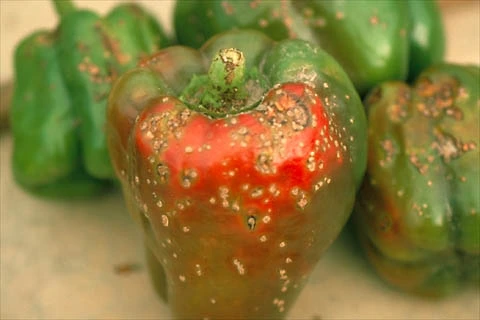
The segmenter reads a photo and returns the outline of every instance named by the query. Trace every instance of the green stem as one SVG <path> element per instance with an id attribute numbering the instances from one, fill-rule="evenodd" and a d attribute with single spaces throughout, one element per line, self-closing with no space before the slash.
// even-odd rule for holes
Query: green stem
<path id="1" fill-rule="evenodd" d="M 212 61 L 208 73 L 208 77 L 211 83 L 218 91 L 221 94 L 234 90 L 238 90 L 244 86 L 245 80 L 245 59 L 242 52 L 234 48 L 227 49 L 223 49 L 219 51 Z"/>
<path id="2" fill-rule="evenodd" d="M 256 68 L 246 70 L 246 66 L 244 54 L 236 48 L 221 49 L 213 58 L 207 74 L 193 76 L 190 82 L 181 94 L 180 99 L 192 109 L 199 111 L 210 117 L 215 118 L 223 117 L 248 110 L 256 106 L 259 102 L 264 91 L 264 87 Z"/>
<path id="3" fill-rule="evenodd" d="M 65 16 L 76 9 L 72 1 L 73 0 L 52 0 L 55 8 L 55 10 L 58 16 L 61 18 Z"/>
<path id="4" fill-rule="evenodd" d="M 246 82 L 245 67 L 245 58 L 242 52 L 234 48 L 229 48 L 220 50 L 213 59 L 209 68 L 208 76 L 204 78 L 204 86 L 207 90 L 203 94 L 199 102 L 207 112 L 211 114 L 219 112 L 225 114 L 233 113 L 238 109 L 244 107 L 246 95 L 245 80 Z"/>

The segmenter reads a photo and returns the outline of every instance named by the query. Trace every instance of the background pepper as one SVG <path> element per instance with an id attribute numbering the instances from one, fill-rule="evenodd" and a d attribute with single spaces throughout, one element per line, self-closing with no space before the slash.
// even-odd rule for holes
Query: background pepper
<path id="1" fill-rule="evenodd" d="M 273 1 L 225 1 L 221 0 L 207 1 L 176 1 L 174 19 L 175 29 L 179 43 L 198 48 L 206 39 L 219 32 L 236 28 L 252 28 L 263 32 L 275 40 L 290 38 L 300 38 L 319 45 L 336 59 L 340 63 L 352 80 L 361 96 L 378 83 L 390 80 L 405 80 L 410 72 L 410 78 L 414 77 L 424 68 L 435 62 L 441 61 L 444 54 L 444 34 L 440 11 L 434 1 L 363 0 L 347 1 L 330 0 L 296 1 L 281 0 Z"/>
<path id="2" fill-rule="evenodd" d="M 24 39 L 18 46 L 15 53 L 15 79 L 14 94 L 11 109 L 11 124 L 14 144 L 13 153 L 13 171 L 16 181 L 25 188 L 39 194 L 61 196 L 78 196 L 94 195 L 107 186 L 114 176 L 106 145 L 105 132 L 105 114 L 107 99 L 112 83 L 120 74 L 136 65 L 140 58 L 155 51 L 167 43 L 166 37 L 156 20 L 140 7 L 133 4 L 123 4 L 115 8 L 103 19 L 91 11 L 75 9 L 70 0 L 53 0 L 54 6 L 62 19 L 55 31 L 38 31 Z"/>
<path id="3" fill-rule="evenodd" d="M 256 31 L 238 31 L 221 34 L 211 39 L 199 50 L 176 46 L 164 49 L 135 69 L 121 77 L 114 87 L 109 100 L 108 119 L 109 146 L 115 169 L 121 180 L 129 209 L 145 233 L 153 279 L 160 294 L 167 297 L 174 315 L 179 318 L 241 319 L 282 318 L 296 299 L 320 256 L 338 235 L 350 214 L 357 189 L 363 177 L 366 158 L 366 122 L 362 104 L 351 82 L 334 59 L 314 45 L 300 40 L 287 40 L 277 43 Z"/>
<path id="4" fill-rule="evenodd" d="M 412 87 L 400 82 L 387 82 L 372 91 L 366 100 L 369 125 L 369 151 L 367 175 L 358 197 L 358 201 L 354 216 L 367 257 L 381 276 L 389 283 L 401 289 L 421 295 L 440 296 L 450 293 L 466 280 L 478 284 L 480 269 L 480 231 L 479 108 L 480 67 L 476 66 L 449 65 L 433 66 L 421 74 Z"/>

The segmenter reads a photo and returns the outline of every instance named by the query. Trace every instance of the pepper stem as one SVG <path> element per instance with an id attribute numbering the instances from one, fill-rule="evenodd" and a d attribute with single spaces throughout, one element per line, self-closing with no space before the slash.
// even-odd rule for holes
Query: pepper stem
<path id="1" fill-rule="evenodd" d="M 64 16 L 73 11 L 76 9 L 72 1 L 73 0 L 52 0 L 57 14 L 60 18 L 64 17 Z"/>
<path id="2" fill-rule="evenodd" d="M 246 79 L 245 72 L 245 59 L 242 52 L 234 48 L 221 49 L 214 57 L 209 68 L 208 75 L 205 80 L 205 91 L 200 99 L 199 104 L 209 113 L 221 113 L 228 114 L 233 113 L 240 108 L 244 107 L 246 95 L 245 83 Z"/>
<path id="3" fill-rule="evenodd" d="M 225 49 L 221 49 L 213 58 L 208 70 L 208 74 L 200 75 L 194 75 L 190 82 L 181 94 L 180 99 L 192 109 L 199 111 L 208 116 L 215 118 L 223 117 L 245 111 L 254 108 L 260 101 L 264 91 L 264 81 L 256 68 L 252 68 L 247 71 L 245 57 L 242 51 L 234 48 L 229 48 Z"/>
<path id="4" fill-rule="evenodd" d="M 238 90 L 243 87 L 245 80 L 245 59 L 242 52 L 234 48 L 229 48 L 227 49 L 223 49 L 219 51 L 212 61 L 209 69 L 208 76 L 211 83 L 221 94 L 226 92 Z"/>

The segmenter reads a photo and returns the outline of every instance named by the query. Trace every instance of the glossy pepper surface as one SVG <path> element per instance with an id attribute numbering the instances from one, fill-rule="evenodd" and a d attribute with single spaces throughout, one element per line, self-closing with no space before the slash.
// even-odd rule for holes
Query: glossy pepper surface
<path id="1" fill-rule="evenodd" d="M 17 182 L 27 189 L 40 194 L 70 196 L 84 196 L 98 193 L 114 176 L 106 145 L 105 132 L 105 123 L 107 100 L 112 83 L 120 74 L 136 65 L 140 58 L 157 50 L 167 42 L 159 24 L 142 8 L 133 4 L 123 4 L 115 8 L 104 18 L 89 10 L 77 10 L 70 1 L 53 1 L 61 19 L 59 24 L 54 31 L 38 31 L 29 36 L 18 45 L 15 54 L 15 85 L 11 111 L 11 124 L 14 144 L 13 153 L 13 171 Z"/>
<path id="2" fill-rule="evenodd" d="M 174 315 L 180 319 L 237 319 L 282 318 L 296 299 L 321 254 L 337 236 L 350 214 L 366 164 L 366 122 L 362 104 L 351 82 L 336 61 L 317 47 L 301 40 L 287 40 L 277 43 L 256 31 L 237 31 L 217 35 L 198 50 L 177 46 L 164 49 L 121 78 L 114 87 L 109 100 L 108 117 L 109 146 L 115 169 L 121 180 L 130 211 L 143 228 L 146 237 L 153 280 L 162 295 L 166 295 Z"/>
<path id="3" fill-rule="evenodd" d="M 362 0 L 349 1 L 333 0 L 325 0 L 231 1 L 216 0 L 210 1 L 176 1 L 174 20 L 176 33 L 179 43 L 199 48 L 205 39 L 221 31 L 239 28 L 252 28 L 263 32 L 273 39 L 300 38 L 319 45 L 339 62 L 352 80 L 356 88 L 362 95 L 378 83 L 394 79 L 405 80 L 410 72 L 410 77 L 416 76 L 420 70 L 443 58 L 444 50 L 444 35 L 440 11 L 434 1 Z"/>
<path id="4" fill-rule="evenodd" d="M 368 143 L 369 149 L 367 176 L 358 196 L 355 218 L 367 256 L 380 275 L 391 284 L 409 292 L 424 295 L 439 296 L 449 294 L 464 281 L 479 282 L 480 236 L 479 105 L 480 70 L 478 66 L 438 65 L 427 70 L 420 75 L 413 86 L 398 82 L 387 82 L 374 89 L 366 100 L 369 125 Z"/>

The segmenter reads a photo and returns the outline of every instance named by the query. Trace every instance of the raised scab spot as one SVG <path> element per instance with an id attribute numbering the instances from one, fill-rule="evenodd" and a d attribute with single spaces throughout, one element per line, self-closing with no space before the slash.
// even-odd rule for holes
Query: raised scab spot
<path id="1" fill-rule="evenodd" d="M 233 261 L 234 266 L 236 267 L 238 272 L 240 275 L 244 275 L 245 273 L 246 272 L 244 267 L 242 263 L 236 258 L 234 258 Z"/>
<path id="2" fill-rule="evenodd" d="M 271 194 L 275 197 L 278 197 L 280 195 L 280 191 L 277 186 L 276 184 L 271 184 L 268 189 L 270 193 Z"/>
<path id="3" fill-rule="evenodd" d="M 168 179 L 170 174 L 170 170 L 169 170 L 168 166 L 162 163 L 158 163 L 160 164 L 157 164 L 156 169 L 157 175 L 158 173 L 159 182 L 163 183 L 167 182 Z"/>
<path id="4" fill-rule="evenodd" d="M 195 267 L 195 271 L 197 275 L 198 276 L 202 276 L 203 272 L 201 267 L 200 264 L 196 264 Z"/>
<path id="5" fill-rule="evenodd" d="M 259 154 L 256 160 L 255 165 L 256 170 L 264 174 L 274 174 L 276 173 L 276 169 L 273 165 L 273 159 L 271 155 L 271 154 L 266 153 L 263 153 Z"/>
<path id="6" fill-rule="evenodd" d="M 168 216 L 164 215 L 161 216 L 162 224 L 163 226 L 168 227 L 169 223 L 169 219 Z"/>
<path id="7" fill-rule="evenodd" d="M 256 224 L 256 220 L 255 216 L 249 216 L 247 219 L 247 224 L 250 231 L 253 231 L 255 228 Z"/>
<path id="8" fill-rule="evenodd" d="M 181 175 L 181 185 L 185 188 L 190 188 L 197 178 L 198 177 L 198 173 L 195 169 L 191 168 L 183 170 L 183 171 Z"/>
<path id="9" fill-rule="evenodd" d="M 258 198 L 262 196 L 264 192 L 262 187 L 257 187 L 255 188 L 251 191 L 251 197 L 254 198 Z"/>

